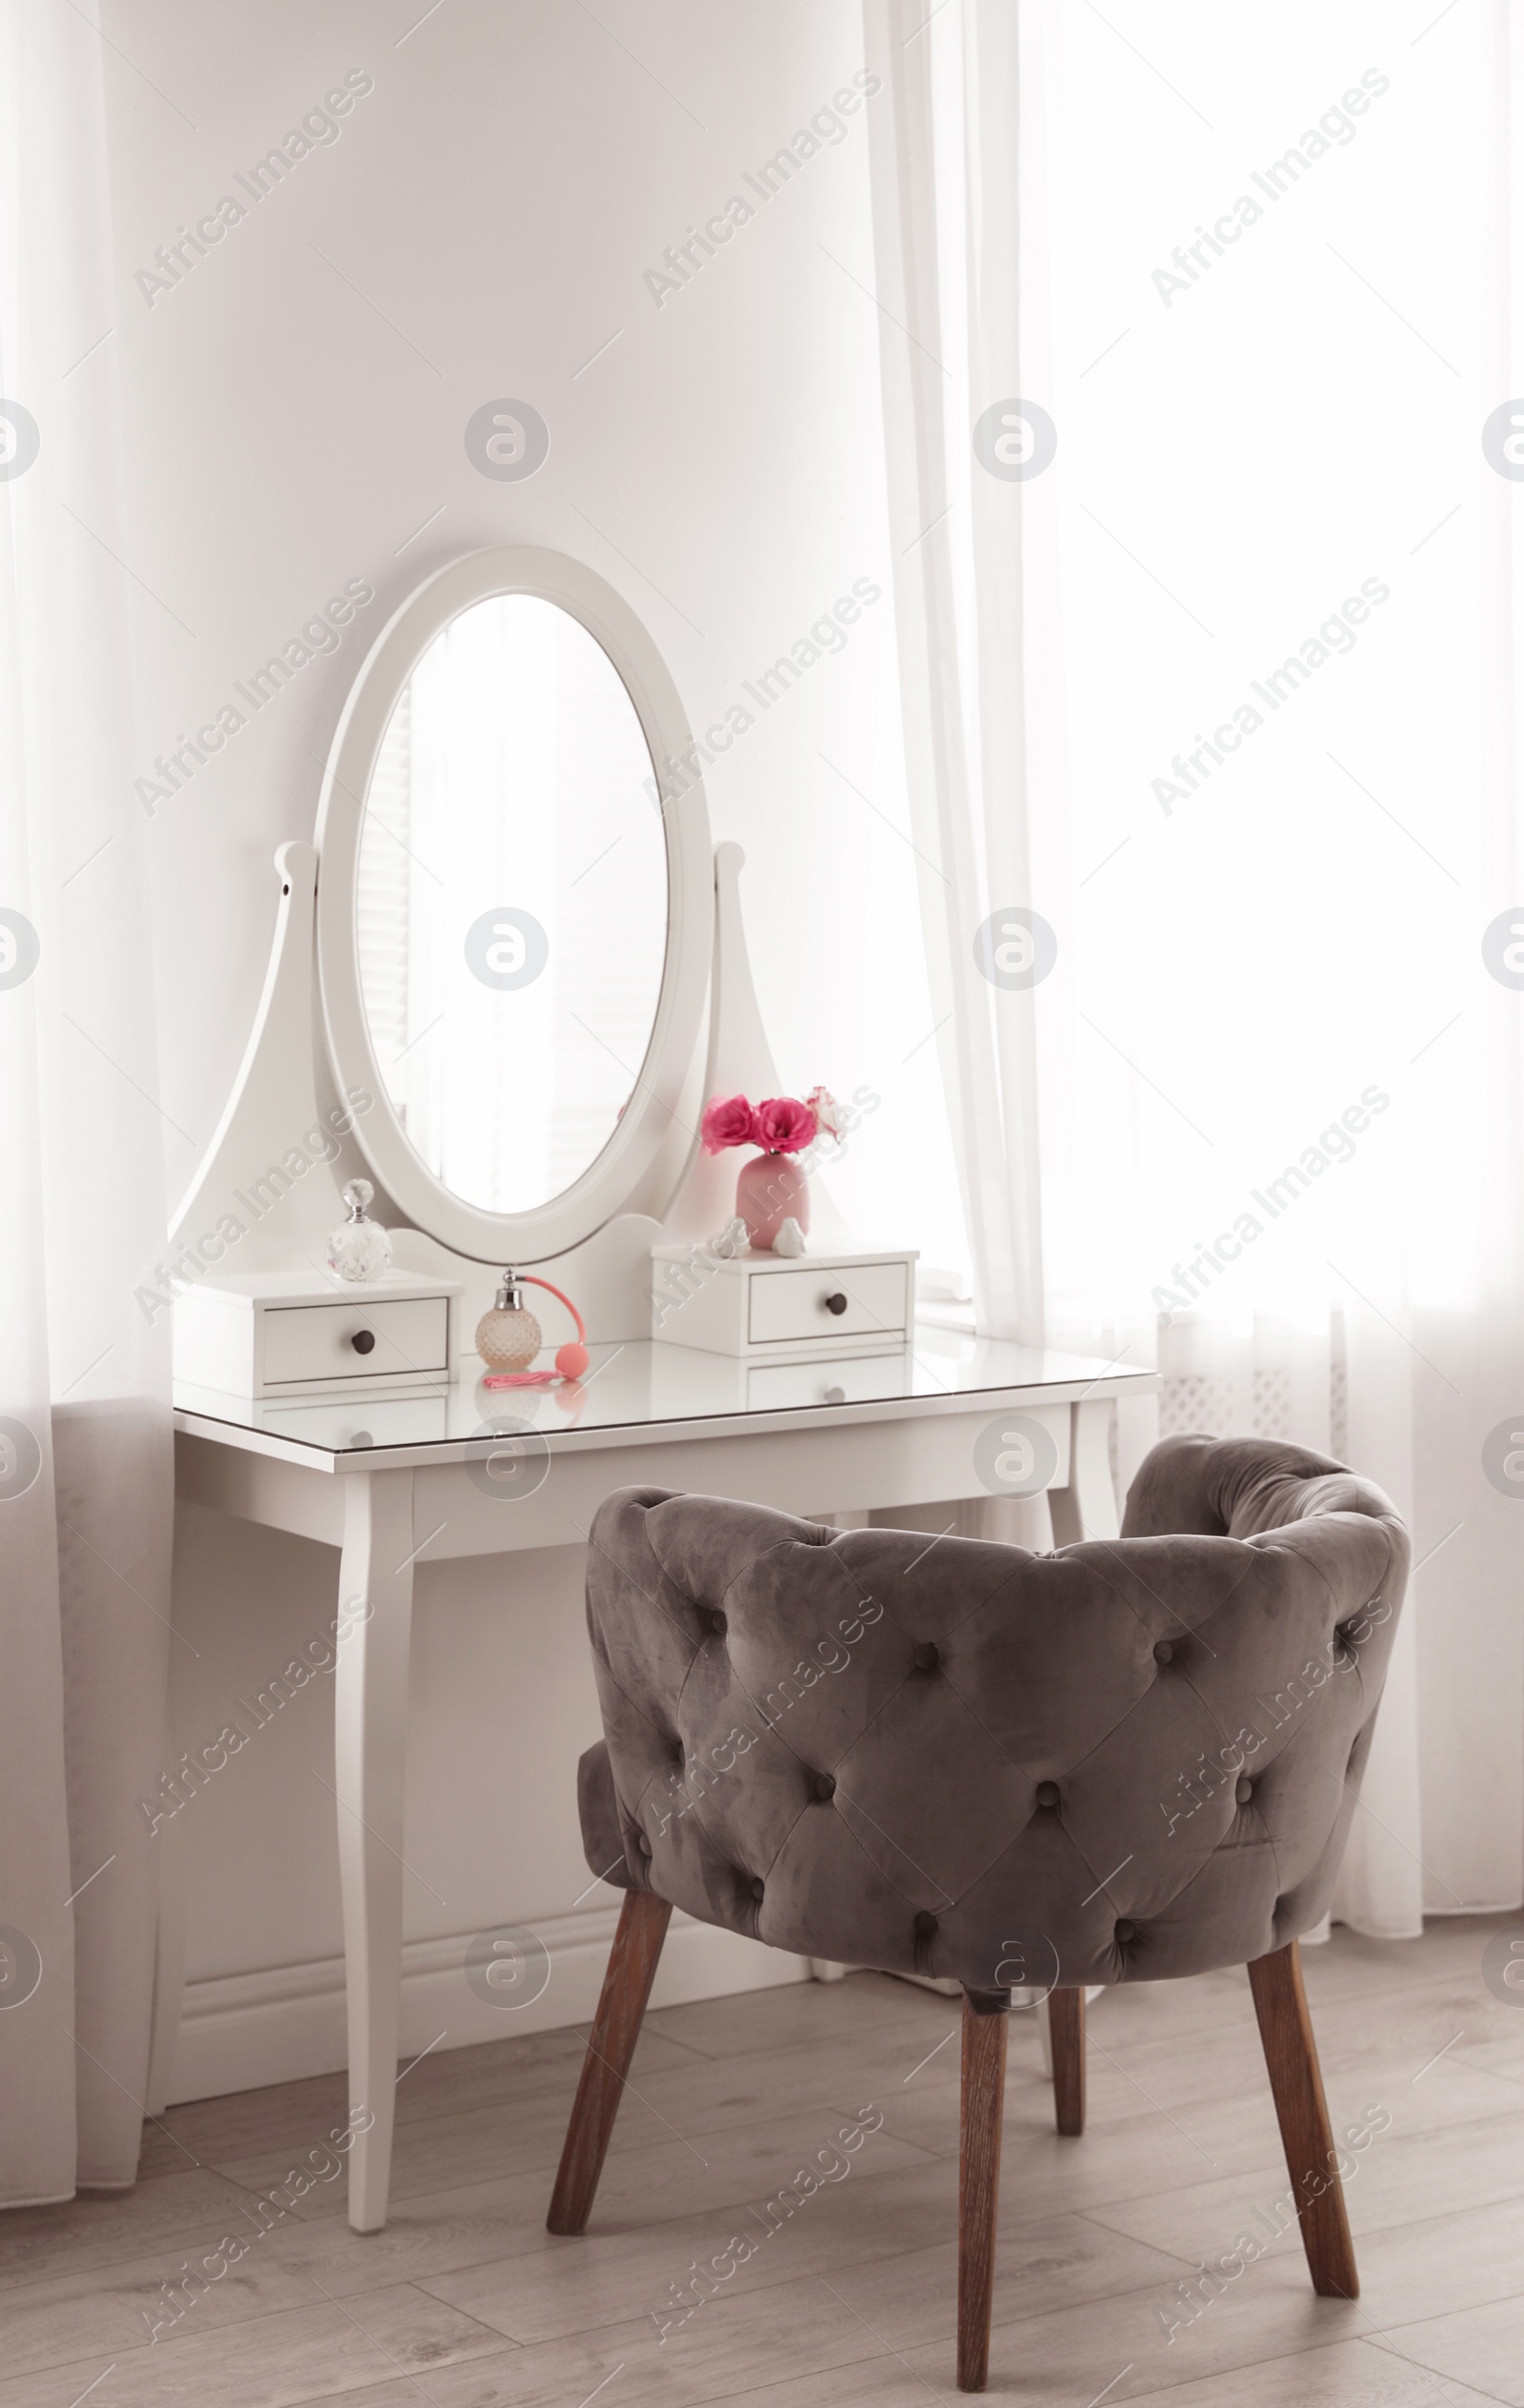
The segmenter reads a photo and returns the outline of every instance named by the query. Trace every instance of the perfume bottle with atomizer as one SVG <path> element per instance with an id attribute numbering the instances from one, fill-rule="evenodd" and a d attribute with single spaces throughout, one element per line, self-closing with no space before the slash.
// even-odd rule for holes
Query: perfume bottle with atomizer
<path id="1" fill-rule="evenodd" d="M 581 1313 L 562 1290 L 541 1277 L 505 1268 L 491 1307 L 481 1318 L 475 1332 L 476 1351 L 488 1368 L 483 1379 L 487 1386 L 531 1386 L 560 1381 L 575 1384 L 587 1373 L 590 1361 L 586 1326 Z M 559 1346 L 554 1357 L 555 1372 L 530 1370 L 542 1345 L 542 1333 L 536 1317 L 525 1306 L 523 1290 L 527 1284 L 542 1288 L 560 1301 L 571 1314 L 577 1332 L 575 1339 Z"/>
<path id="2" fill-rule="evenodd" d="M 475 1333 L 476 1350 L 492 1373 L 527 1370 L 540 1350 L 543 1338 L 539 1323 L 525 1304 L 523 1285 L 515 1270 L 506 1268 L 491 1309 L 482 1316 Z"/>

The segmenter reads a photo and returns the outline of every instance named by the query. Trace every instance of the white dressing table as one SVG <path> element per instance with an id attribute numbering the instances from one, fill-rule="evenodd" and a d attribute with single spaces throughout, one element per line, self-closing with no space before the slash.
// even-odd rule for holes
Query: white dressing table
<path id="1" fill-rule="evenodd" d="M 1155 1388 L 1155 1376 L 924 1327 L 902 1353 L 820 1364 L 757 1366 L 649 1340 L 598 1346 L 580 1390 L 498 1391 L 481 1398 L 468 1377 L 432 1393 L 247 1405 L 211 1391 L 177 1388 L 177 1494 L 197 1503 L 337 1548 L 337 1602 L 367 1600 L 372 1611 L 340 1640 L 335 1676 L 336 1776 L 347 1985 L 351 2101 L 375 2117 L 350 2152 L 350 2220 L 361 2232 L 386 2221 L 393 2110 L 402 1937 L 404 1733 L 414 1568 L 449 1558 L 582 1543 L 601 1499 L 626 1484 L 733 1495 L 819 1519 L 981 1494 L 974 1444 L 1001 1417 L 1040 1425 L 1053 1441 L 1050 1498 L 1055 1543 L 1116 1535 L 1117 1523 L 1107 1445 L 1113 1398 Z M 179 1995 L 161 1981 L 154 2060 L 172 2053 Z M 480 1436 L 487 1414 L 529 1425 L 528 1435 Z"/>
<path id="2" fill-rule="evenodd" d="M 629 604 L 583 565 L 551 552 L 506 546 L 440 568 L 396 609 L 359 672 L 333 738 L 313 843 L 284 845 L 270 968 L 243 1066 L 154 1277 L 194 1298 L 177 1319 L 177 1494 L 189 1501 L 337 1549 L 336 1776 L 351 2106 L 373 2119 L 350 2149 L 350 2220 L 364 2232 L 385 2223 L 392 2135 L 401 1968 L 405 1722 L 414 1566 L 583 1543 L 599 1502 L 628 1484 L 730 1495 L 830 1522 L 989 1495 L 1050 1495 L 1056 1543 L 1116 1535 L 1108 1439 L 1113 1399 L 1155 1388 L 1155 1376 L 921 1325 L 906 1341 L 914 1232 L 850 1232 L 812 1177 L 810 1246 L 833 1293 L 766 1259 L 754 1282 L 775 1312 L 717 1312 L 733 1258 L 712 1240 L 735 1212 L 737 1162 L 698 1146 L 705 1098 L 782 1095 L 747 963 L 734 842 L 713 848 L 692 735 L 661 656 Z M 470 1335 L 511 1262 L 571 1294 L 587 1322 L 592 1361 L 577 1384 L 482 1392 Z M 149 2105 L 156 2114 L 167 2095 L 184 1992 L 184 1888 L 177 1821 L 166 1823 Z M 394 1249 L 391 1290 L 331 1282 L 324 1258 L 351 1174 L 367 1176 Z M 860 1085 L 858 1121 L 881 1100 Z"/>

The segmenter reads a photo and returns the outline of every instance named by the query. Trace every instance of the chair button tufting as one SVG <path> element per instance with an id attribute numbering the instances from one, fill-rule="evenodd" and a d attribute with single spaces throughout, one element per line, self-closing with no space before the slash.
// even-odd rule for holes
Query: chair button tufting
<path id="1" fill-rule="evenodd" d="M 1239 1776 L 1235 1788 L 1235 1801 L 1240 1806 L 1248 1805 L 1253 1795 L 1253 1782 L 1248 1776 Z"/>
<path id="2" fill-rule="evenodd" d="M 828 1772 L 815 1774 L 812 1786 L 814 1799 L 822 1802 L 830 1800 L 833 1796 L 836 1787 L 835 1776 Z"/>
<path id="3" fill-rule="evenodd" d="M 1035 1795 L 1037 1805 L 1046 1808 L 1052 1808 L 1058 1805 L 1060 1798 L 1059 1787 L 1055 1782 L 1044 1780 L 1037 1785 Z"/>
<path id="4" fill-rule="evenodd" d="M 1114 1937 L 1118 1943 L 1125 1944 L 1132 1941 L 1135 1936 L 1135 1925 L 1130 1920 L 1124 1918 L 1118 1921 L 1114 1928 Z"/>
<path id="5" fill-rule="evenodd" d="M 922 1939 L 929 1939 L 936 1936 L 939 1927 L 937 1916 L 924 1909 L 916 1914 L 913 1927 L 916 1937 Z"/>
<path id="6" fill-rule="evenodd" d="M 939 1650 L 935 1643 L 922 1642 L 915 1647 L 912 1659 L 915 1669 L 928 1672 L 936 1669 L 939 1662 Z"/>
<path id="7" fill-rule="evenodd" d="M 722 1638 L 726 1635 L 728 1628 L 727 1617 L 723 1611 L 715 1610 L 710 1615 L 710 1626 L 713 1635 Z"/>
<path id="8" fill-rule="evenodd" d="M 759 1903 L 763 1900 L 765 1894 L 765 1882 L 761 1876 L 756 1876 L 752 1879 L 750 1886 L 752 1897 Z"/>
<path id="9" fill-rule="evenodd" d="M 1161 1640 L 1154 1645 L 1153 1654 L 1155 1661 L 1161 1665 L 1167 1665 L 1173 1661 L 1174 1650 L 1172 1643 L 1166 1640 Z"/>

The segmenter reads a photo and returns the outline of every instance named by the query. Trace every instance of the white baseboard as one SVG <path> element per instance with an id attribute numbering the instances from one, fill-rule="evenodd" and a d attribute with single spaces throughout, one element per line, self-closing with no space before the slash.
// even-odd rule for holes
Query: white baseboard
<path id="1" fill-rule="evenodd" d="M 168 2101 L 179 2103 L 342 2070 L 347 2060 L 343 1959 L 337 1958 L 188 1983 Z M 448 2049 L 585 2022 L 594 2013 L 619 1909 L 600 1904 L 539 1922 L 532 1928 L 550 1955 L 551 1977 L 540 1996 L 520 2010 L 494 2009 L 468 1987 L 463 1967 L 473 1933 L 409 1943 L 403 1948 L 399 2052 L 404 2059 L 433 2044 Z M 672 1919 L 652 1994 L 653 2008 L 789 1984 L 810 1977 L 810 1961 L 678 1915 Z"/>

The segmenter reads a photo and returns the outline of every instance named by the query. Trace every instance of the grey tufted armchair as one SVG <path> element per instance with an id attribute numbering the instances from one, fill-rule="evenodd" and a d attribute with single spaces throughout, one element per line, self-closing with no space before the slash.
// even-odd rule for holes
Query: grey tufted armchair
<path id="1" fill-rule="evenodd" d="M 1297 1956 L 1297 1937 L 1325 1915 L 1346 1840 L 1407 1577 L 1408 1537 L 1387 1497 L 1344 1467 L 1289 1444 L 1176 1436 L 1153 1449 L 1130 1491 L 1120 1541 L 1077 1543 L 1046 1556 L 996 1544 L 875 1529 L 840 1534 L 742 1502 L 629 1489 L 605 1502 L 592 1528 L 587 1608 L 606 1736 L 579 1766 L 580 1809 L 589 1867 L 628 1892 L 547 2220 L 557 2234 L 585 2228 L 672 1908 L 789 1951 L 847 1964 L 953 1977 L 964 1986 L 958 2349 L 959 2387 L 982 2389 L 987 2368 L 1010 1987 L 1048 1988 L 1059 2131 L 1084 2129 L 1084 1989 L 1247 1964 L 1313 2279 L 1319 2293 L 1355 2297 L 1357 2279 Z"/>

